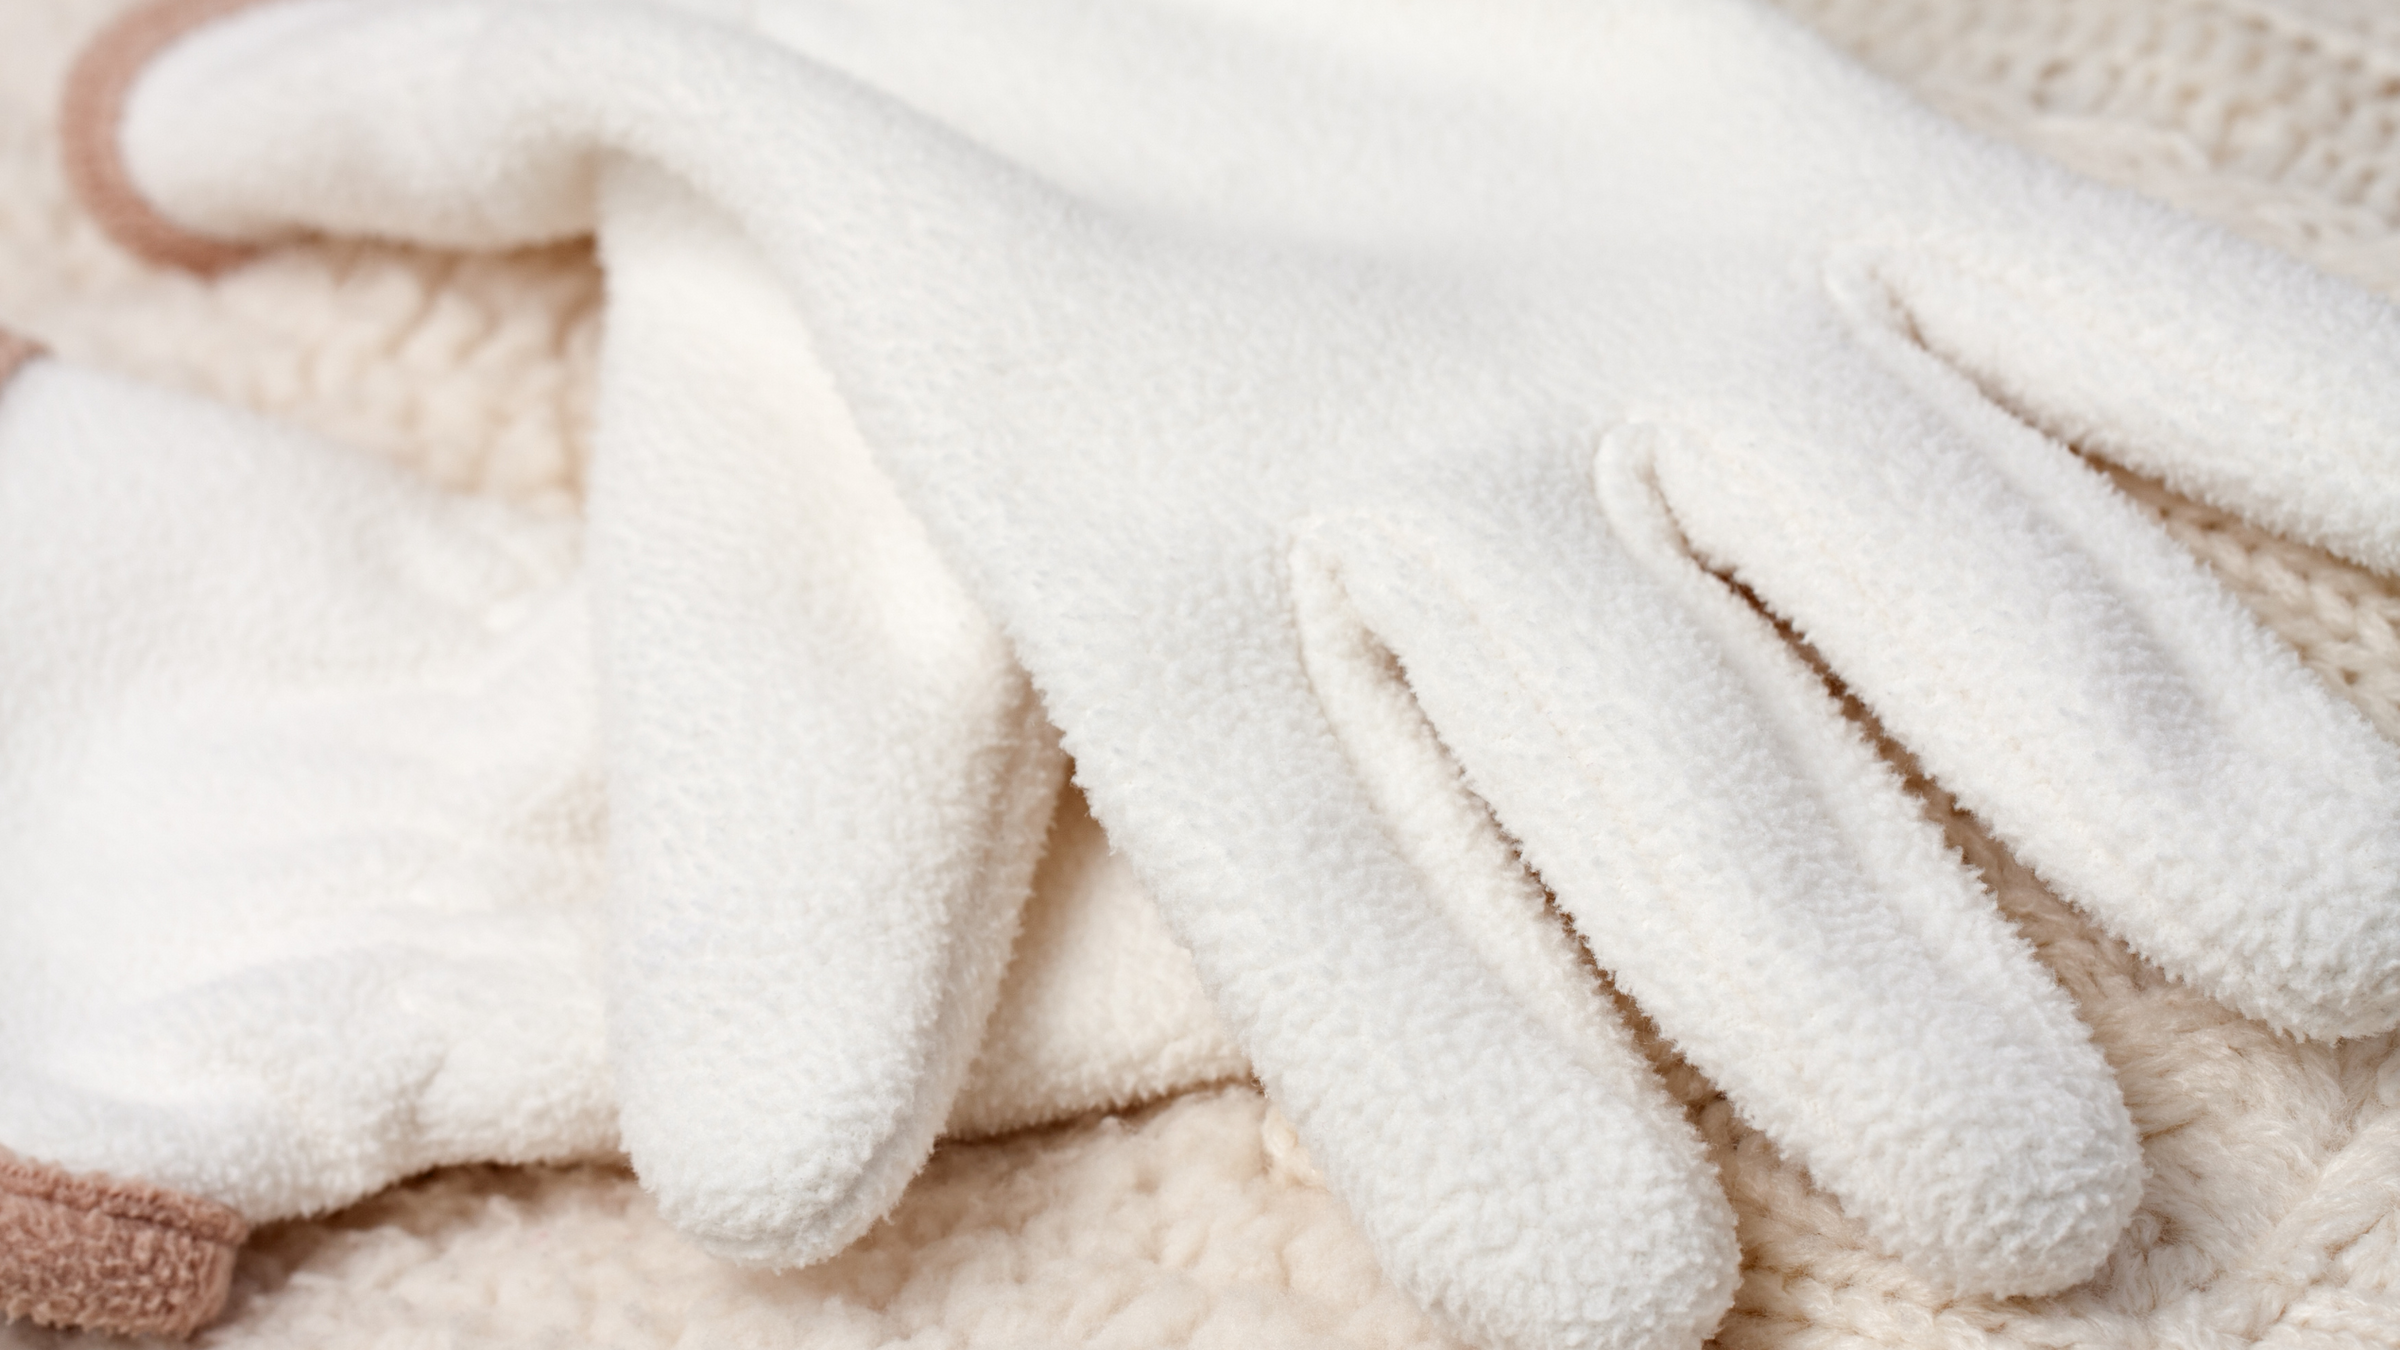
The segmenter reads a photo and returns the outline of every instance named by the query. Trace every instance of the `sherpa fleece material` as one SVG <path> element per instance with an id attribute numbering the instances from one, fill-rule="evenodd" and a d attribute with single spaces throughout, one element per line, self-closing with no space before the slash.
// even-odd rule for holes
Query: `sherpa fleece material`
<path id="1" fill-rule="evenodd" d="M 1888 1242 L 1965 1286 L 2049 1288 L 2090 1268 L 2133 1198 L 2122 1108 L 2071 1020 L 1780 639 L 1694 562 L 1734 574 L 1787 619 L 1932 769 L 2137 948 L 2254 1014 L 2318 1035 L 2388 1026 L 2395 1012 L 2388 830 L 2394 758 L 2092 474 L 1978 395 L 1962 374 L 2084 439 L 2370 562 L 2393 557 L 2372 457 L 2392 339 L 2383 310 L 2264 256 L 1959 135 L 1745 9 L 1635 6 L 1432 35 L 1448 71 L 1503 75 L 1528 117 L 1498 113 L 1473 162 L 1346 152 L 1364 176 L 1330 216 L 1153 229 L 1075 204 L 831 80 L 629 8 L 586 26 L 459 5 L 379 27 L 376 5 L 295 3 L 170 54 L 136 92 L 125 137 L 135 178 L 194 224 L 235 238 L 285 219 L 347 228 L 410 219 L 429 237 L 484 243 L 549 236 L 591 211 L 588 147 L 613 145 L 671 164 L 767 245 L 885 460 L 1042 679 L 1103 817 L 1144 870 L 1278 1095 L 1404 1285 L 1495 1341 L 1678 1341 L 1706 1328 L 1730 1272 L 1698 1231 L 1674 1136 L 1573 1032 L 1463 953 L 1420 886 L 1482 865 L 1401 855 L 1385 825 L 1419 822 L 1424 753 L 1453 752 L 1618 981 Z M 285 100 L 341 110 L 268 168 L 312 189 L 300 209 L 194 156 Z M 2276 375 L 2192 420 L 2158 403 L 2166 384 L 2239 359 Z M 2097 296 L 2174 315 L 2183 346 L 2144 344 Z M 1422 62 L 1374 43 L 1329 83 Z M 235 51 L 284 77 L 208 91 Z M 1400 710 L 1388 645 L 1441 735 Z M 1962 648 L 1950 622 L 1961 599 L 1995 628 Z M 1624 1151 L 1574 1152 L 1602 1120 L 1618 1121 Z M 609 169 L 600 195 L 680 190 Z M 2313 413 L 2297 453 L 2271 431 Z M 2312 409 L 2277 402 L 2306 373 Z"/>

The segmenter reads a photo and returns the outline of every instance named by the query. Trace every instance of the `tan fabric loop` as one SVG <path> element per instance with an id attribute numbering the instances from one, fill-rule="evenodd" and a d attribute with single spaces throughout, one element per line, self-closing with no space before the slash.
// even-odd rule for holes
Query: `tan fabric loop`
<path id="1" fill-rule="evenodd" d="M 210 276 L 248 260 L 256 250 L 197 234 L 167 219 L 140 193 L 123 160 L 118 133 L 126 99 L 136 79 L 159 53 L 195 29 L 270 0 L 161 0 L 136 7 L 107 27 L 85 47 L 69 73 L 59 113 L 65 177 L 79 201 L 115 243 L 145 260 Z"/>
<path id="2" fill-rule="evenodd" d="M 0 329 L 0 388 L 4 388 L 15 374 L 24 366 L 37 357 L 43 355 L 45 350 L 39 343 L 4 329 Z"/>
<path id="3" fill-rule="evenodd" d="M 227 1297 L 236 1256 L 250 1229 L 240 1215 L 217 1203 L 154 1186 L 95 1174 L 74 1175 L 0 1151 L 0 1313 L 53 1325 L 82 1327 L 125 1334 L 186 1336 L 219 1314 Z"/>

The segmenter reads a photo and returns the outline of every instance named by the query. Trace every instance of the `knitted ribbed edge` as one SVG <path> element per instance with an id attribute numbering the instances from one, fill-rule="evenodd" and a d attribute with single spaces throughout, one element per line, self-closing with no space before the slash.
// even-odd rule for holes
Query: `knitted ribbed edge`
<path id="1" fill-rule="evenodd" d="M 186 1336 L 216 1316 L 225 1303 L 238 1250 L 249 1234 L 241 1216 L 224 1206 L 158 1187 L 99 1174 L 74 1175 L 0 1151 L 0 1313 L 53 1325 L 84 1327 L 126 1334 Z"/>
<path id="2" fill-rule="evenodd" d="M 119 17 L 87 45 L 68 74 L 60 106 L 59 127 L 64 172 L 71 189 L 98 224 L 118 245 L 147 260 L 206 275 L 229 269 L 255 256 L 252 247 L 207 238 L 171 222 L 143 196 L 123 162 L 119 132 L 125 101 L 137 77 L 160 52 L 199 27 L 271 0 L 154 0 Z"/>

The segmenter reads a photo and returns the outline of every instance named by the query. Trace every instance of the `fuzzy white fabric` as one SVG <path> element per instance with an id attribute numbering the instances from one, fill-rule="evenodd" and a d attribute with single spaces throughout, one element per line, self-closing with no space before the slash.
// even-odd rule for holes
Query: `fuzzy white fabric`
<path id="1" fill-rule="evenodd" d="M 605 820 L 578 521 L 560 512 L 454 496 L 392 466 L 192 397 L 48 360 L 26 368 L 0 393 L 0 512 L 18 559 L 0 596 L 12 663 L 0 723 L 0 861 L 10 882 L 0 921 L 0 1139 L 52 1165 L 137 1178 L 228 1204 L 256 1223 L 336 1208 L 435 1165 L 608 1157 L 619 1148 L 616 1078 L 603 1052 L 601 862 Z M 1018 995 L 979 1088 L 959 1099 L 957 1131 L 1012 1129 L 1242 1073 L 1187 964 L 1078 806 L 1065 823 L 1035 916 L 1045 930 L 1089 933 L 1035 943 L 1013 974 Z M 715 377 L 781 398 L 794 389 L 655 322 L 654 368 L 688 389 Z M 766 1047 L 767 1063 L 716 1072 L 760 1105 L 792 1069 Z M 657 1015 L 685 1064 L 699 1045 L 754 1057 L 763 1049 Z M 621 289 L 638 306 L 641 280 L 706 297 L 692 268 L 635 268 Z M 812 535 L 855 560 L 875 550 L 823 523 Z M 999 967 L 1014 923 L 1011 904 L 980 958 Z M 1046 816 L 1056 781 L 1045 772 L 1022 797 Z M 739 278 L 727 306 L 775 292 Z M 717 416 L 756 410 L 737 395 L 713 405 Z M 650 948 L 681 936 L 632 927 Z M 761 794 L 727 771 L 706 781 Z M 696 381 L 672 362 L 706 359 Z M 922 1159 L 900 1159 L 895 1191 Z M 1013 826 L 1039 843 L 1042 818 Z M 649 644 L 691 658 L 692 644 Z"/>
<path id="2" fill-rule="evenodd" d="M 591 555 L 610 800 L 611 1053 L 624 1147 L 669 1219 L 721 1256 L 777 1267 L 814 1262 L 845 1248 L 888 1210 L 932 1148 L 983 1035 L 1063 772 L 1052 731 L 998 634 L 966 600 L 867 458 L 779 288 L 740 235 L 671 200 L 614 198 L 600 234 L 611 287 L 590 484 Z"/>
<path id="3" fill-rule="evenodd" d="M 451 500 L 408 473 L 189 396 L 55 363 L 38 363 L 0 401 L 6 519 L 22 556 L 0 620 L 24 653 L 9 682 L 6 943 L 0 943 L 0 1135 L 54 1164 L 139 1177 L 233 1205 L 256 1222 L 324 1210 L 444 1162 L 571 1159 L 615 1152 L 616 1111 L 600 1046 L 598 870 L 604 830 L 576 520 L 494 502 Z M 1099 936 L 1045 941 L 1013 978 L 1021 992 L 956 1129 L 990 1134 L 1239 1073 L 1187 967 L 1076 802 L 1047 870 L 1038 921 Z M 1118 989 L 1136 973 L 1165 987 Z"/>
<path id="4" fill-rule="evenodd" d="M 1154 889 L 1267 1081 L 1405 1289 L 1473 1336 L 1501 1344 L 1680 1344 L 1712 1329 L 1733 1287 L 1732 1233 L 1696 1149 L 1624 1043 L 1552 1010 L 1573 969 L 1487 935 L 1544 921 L 1520 888 L 1514 917 L 1445 915 L 1496 860 L 1473 784 L 1621 986 L 1885 1244 L 1945 1285 L 2043 1293 L 2083 1279 L 2111 1248 L 2139 1193 L 2129 1120 L 2082 1029 L 1781 637 L 1704 569 L 1737 579 L 1784 617 L 1934 773 L 2121 937 L 2183 979 L 2282 1027 L 2324 1037 L 2386 1030 L 2400 1011 L 2399 759 L 2097 475 L 2001 408 L 2369 564 L 2400 559 L 2383 389 L 2400 358 L 2389 311 L 2287 263 L 1948 129 L 1760 12 L 1729 5 L 1484 12 L 1392 28 L 1337 4 L 1303 14 L 1248 64 L 1249 28 L 1205 42 L 1185 16 L 1104 34 L 1126 82 L 1098 96 L 1037 78 L 1054 121 L 997 136 L 1102 210 L 1012 175 L 894 108 L 713 29 L 625 6 L 586 11 L 293 0 L 187 39 L 136 86 L 123 135 L 135 181 L 187 227 L 242 240 L 299 224 L 487 246 L 707 212 L 657 162 L 742 222 L 781 271 L 883 459 L 1041 680 L 1099 809 Z M 703 1239 L 753 1259 L 813 1258 L 860 1223 L 851 1192 L 795 1183 L 780 1207 L 725 1197 L 716 1177 L 781 1173 L 733 1134 L 715 1151 L 748 1167 L 663 1180 Z M 833 1143 L 830 1178 L 884 1170 L 804 1119 L 790 1137 Z M 1407 835 L 1444 792 L 1464 833 Z"/>
<path id="5" fill-rule="evenodd" d="M 427 487 L 268 427 L 157 390 L 49 371 L 26 383 L 8 447 L 32 477 L 10 504 L 23 563 L 5 625 L 47 664 L 11 678 L 8 941 L 0 950 L 0 1137 L 52 1164 L 142 1178 L 232 1205 L 254 1222 L 324 1211 L 446 1162 L 569 1160 L 615 1152 L 622 1122 L 654 1186 L 684 1203 L 793 1204 L 835 1226 L 816 1243 L 836 1251 L 888 1208 L 955 1107 L 959 1132 L 1017 1128 L 1244 1072 L 1183 958 L 1092 827 L 1068 822 L 1038 921 L 1102 939 L 1037 942 L 1015 969 L 1016 1008 L 974 1091 L 958 1092 L 995 996 L 1058 782 L 1050 735 L 1011 664 L 875 478 L 822 380 L 775 298 L 738 250 L 671 228 L 617 235 L 611 363 L 592 509 L 613 691 L 614 913 L 594 907 L 604 829 L 581 587 L 558 582 L 565 617 L 509 635 L 507 680 L 479 677 L 405 614 L 371 644 L 359 638 L 393 611 L 328 542 L 359 521 L 431 512 Z M 614 1063 L 604 1062 L 594 941 L 616 951 Z M 274 664 L 285 649 L 344 653 L 339 679 Z M 187 545 L 177 513 L 195 509 L 217 530 Z M 61 379 L 101 385 L 64 405 L 47 391 Z"/>
<path id="6" fill-rule="evenodd" d="M 1141 1343 L 1305 1343 L 1298 1324 L 1257 1322 L 1261 1306 L 1305 1307 L 1309 1279 L 1357 1253 L 1338 1223 L 1292 1252 L 1245 1246 L 1260 1224 L 1323 1202 L 1288 1183 L 1235 1199 L 1250 1173 L 1209 1169 L 1210 1147 L 1180 1133 L 1174 1162 L 1158 1162 L 1149 1123 L 1100 1147 L 1081 1134 L 1028 1139 L 1023 1150 L 946 1152 L 926 1192 L 994 1222 L 897 1227 L 870 1243 L 871 1258 L 783 1282 L 751 1280 L 690 1318 L 673 1243 L 660 1229 L 613 1223 L 630 1183 L 586 1174 L 524 1181 L 470 1173 L 435 1182 L 436 1206 L 467 1213 L 446 1226 L 408 1220 L 414 1190 L 334 1225 L 285 1229 L 244 1277 L 254 1292 L 215 1341 L 226 1344 L 310 1343 L 440 1327 L 465 1343 L 518 1343 L 545 1332 L 607 1343 L 704 1342 L 741 1308 L 751 1343 L 821 1343 L 849 1319 L 867 1344 L 919 1335 L 965 1341 L 1015 1308 L 1019 1338 L 1105 1344 L 1108 1310 L 1150 1289 L 1175 1315 L 1120 1330 Z M 2270 1037 L 2169 986 L 2004 868 L 1993 880 L 2097 1026 L 2146 1135 L 2155 1176 L 2142 1212 L 2102 1279 L 2062 1299 L 2002 1302 L 1938 1298 L 1867 1252 L 1836 1210 L 1685 1071 L 1676 1075 L 1744 1214 L 1751 1273 L 1723 1338 L 1734 1343 L 2180 1344 L 2390 1342 L 2391 1213 L 2389 1141 L 2376 1128 L 2395 1094 L 2376 1091 L 2388 1037 L 2321 1051 Z M 518 491 L 567 481 L 570 417 L 549 414 L 589 350 L 589 272 L 565 252 L 461 264 L 398 251 L 327 246 L 299 250 L 205 292 L 114 259 L 68 214 L 38 164 L 12 207 L 7 298 L 57 341 L 276 407 L 410 455 L 440 475 Z M 1947 71 L 1930 93 L 2003 108 L 2006 127 L 2163 190 L 2187 189 L 2249 231 L 2366 270 L 2393 251 L 2372 206 L 2376 65 L 2336 42 L 2202 4 L 2152 12 L 2014 5 L 1992 18 L 1934 4 L 1878 12 L 1852 7 L 1822 15 L 1905 72 Z M 2396 603 L 2388 585 L 2205 512 L 2178 507 L 2171 520 L 2315 664 L 2390 722 Z M 2233 154 L 2209 167 L 2224 126 L 2182 100 L 2094 118 L 1990 82 L 2056 66 L 2103 94 L 2126 52 L 2206 85 L 2204 51 L 2227 90 L 2260 69 L 2355 92 L 2330 105 L 2228 104 L 2285 123 L 2304 147 L 2351 137 L 2351 150 L 2257 171 Z M 1162 1168 L 1176 1202 L 1223 1221 L 1206 1236 L 1158 1244 L 1135 1215 L 1160 1174 L 1112 1167 L 1146 1157 Z M 1028 1194 L 1005 1179 L 1029 1159 L 1089 1160 L 1110 1203 L 1075 1211 L 1054 1169 Z M 0 49 L 26 61 L 65 50 L 48 10 L 7 15 L 32 34 Z M 530 1188 L 549 1198 L 543 1225 L 524 1227 L 509 1196 Z M 1078 1217 L 1072 1238 L 1033 1222 L 1045 1200 Z M 1392 1342 L 1357 1322 L 1317 1324 L 1349 1344 Z M 532 1297 L 534 1287 L 566 1289 L 592 1269 L 583 1305 Z M 657 1286 L 611 1282 L 640 1262 L 673 1275 Z M 2147 22 L 2169 27 L 2183 42 L 2151 50 Z M 1174 1176 L 1204 1174 L 1216 1189 L 1172 1191 Z M 2160 83 L 2126 76 L 2124 106 Z M 1042 1291 L 1101 1289 L 1081 1304 Z M 2314 164 L 2349 165 L 2312 187 Z M 322 336 L 325 359 L 297 359 Z M 1212 1112 L 1255 1109 L 1211 1098 Z"/>
<path id="7" fill-rule="evenodd" d="M 574 519 L 440 493 L 397 468 L 185 396 L 52 361 L 33 362 L 0 391 L 0 527 L 17 559 L 0 582 L 0 626 L 12 655 L 0 709 L 0 872 L 0 1138 L 47 1163 L 131 1176 L 229 1204 L 256 1221 L 325 1209 L 442 1162 L 587 1156 L 612 1144 L 590 894 L 603 804 L 590 768 L 594 717 Z"/>
<path id="8" fill-rule="evenodd" d="M 1064 938 L 1035 948 L 1063 959 L 1020 966 L 1021 996 L 975 1094 L 960 1098 L 993 1009 L 1063 776 L 1049 724 L 996 632 L 965 599 L 868 458 L 783 292 L 748 240 L 696 203 L 629 181 L 613 185 L 600 239 L 610 282 L 589 502 L 611 813 L 612 1064 L 624 1145 L 665 1215 L 716 1253 L 760 1264 L 805 1264 L 839 1252 L 890 1209 L 940 1132 L 1015 1128 L 1242 1072 L 1190 969 L 1094 830 L 1067 821 L 1042 922 L 1093 925 L 1103 945 Z"/>

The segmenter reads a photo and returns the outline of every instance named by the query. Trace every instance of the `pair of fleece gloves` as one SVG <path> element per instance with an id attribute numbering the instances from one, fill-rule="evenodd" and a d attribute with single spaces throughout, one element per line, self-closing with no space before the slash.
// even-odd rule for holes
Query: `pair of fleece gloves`
<path id="1" fill-rule="evenodd" d="M 84 174 L 125 237 L 203 264 L 301 229 L 492 249 L 598 231 L 611 290 L 587 541 L 609 820 L 607 1053 L 625 1146 L 671 1220 L 716 1252 L 778 1266 L 833 1253 L 889 1207 L 939 1129 L 989 1007 L 1056 767 L 1045 708 L 1112 839 L 1152 892 L 1257 1070 L 1397 1282 L 1472 1340 L 1506 1346 L 1695 1344 L 1724 1311 L 1737 1270 L 1730 1215 L 1698 1144 L 1617 1023 L 1592 961 L 1884 1246 L 1954 1288 L 2033 1294 L 2091 1274 L 2138 1200 L 2142 1162 L 2115 1083 L 2070 1010 L 1819 673 L 2052 884 L 2148 959 L 2241 1011 L 2302 1036 L 2351 1036 L 2400 1024 L 2400 758 L 2066 446 L 2101 455 L 2374 568 L 2400 570 L 2400 315 L 2290 262 L 1946 126 L 1767 12 L 1731 0 L 1366 4 L 542 3 L 532 0 L 273 0 L 186 30 L 169 16 L 97 88 Z"/>

